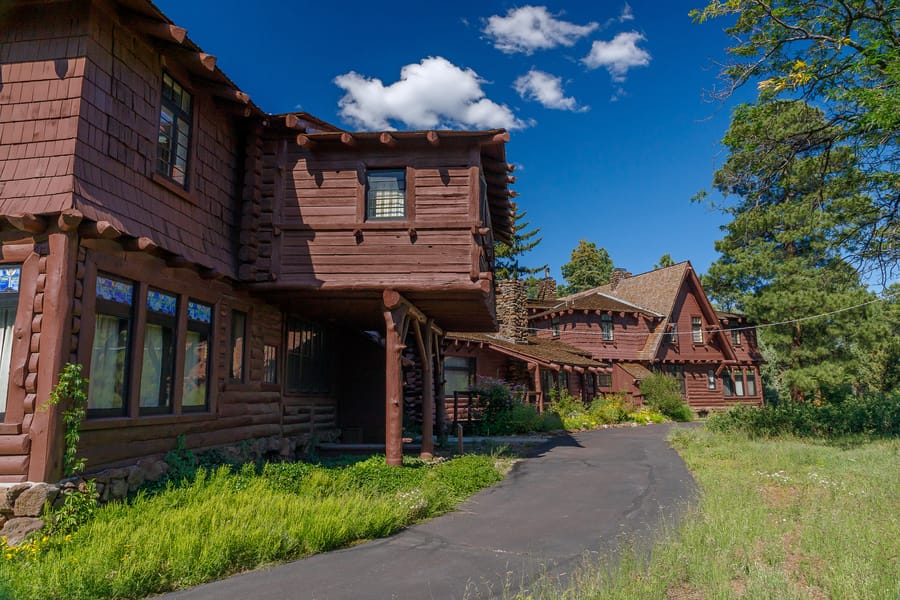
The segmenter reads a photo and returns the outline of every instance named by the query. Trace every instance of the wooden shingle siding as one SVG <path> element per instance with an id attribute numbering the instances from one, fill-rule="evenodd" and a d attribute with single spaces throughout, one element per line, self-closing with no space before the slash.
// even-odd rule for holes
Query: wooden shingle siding
<path id="1" fill-rule="evenodd" d="M 37 10 L 20 6 L 5 7 L 0 17 L 0 214 L 56 212 L 71 207 L 73 183 L 74 153 L 78 129 L 88 30 L 86 16 L 76 5 L 60 5 L 51 10 Z"/>
<path id="2" fill-rule="evenodd" d="M 193 89 L 194 114 L 188 191 L 184 194 L 176 193 L 155 181 L 160 94 L 162 69 L 158 51 L 143 38 L 114 23 L 108 14 L 94 7 L 91 15 L 83 100 L 80 118 L 76 165 L 76 207 L 90 220 L 107 220 L 132 236 L 147 236 L 159 245 L 192 261 L 232 276 L 236 275 L 232 236 L 236 221 L 239 138 L 231 118 L 218 109 L 209 96 Z"/>

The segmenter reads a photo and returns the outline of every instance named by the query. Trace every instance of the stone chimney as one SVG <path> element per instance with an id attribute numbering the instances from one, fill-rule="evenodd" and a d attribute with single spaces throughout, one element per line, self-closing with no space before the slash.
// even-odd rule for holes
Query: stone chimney
<path id="1" fill-rule="evenodd" d="M 610 284 L 611 290 L 616 290 L 619 285 L 623 280 L 631 277 L 632 273 L 622 268 L 614 268 L 611 274 Z"/>
<path id="2" fill-rule="evenodd" d="M 545 268 L 545 278 L 538 282 L 537 289 L 537 300 L 555 300 L 557 297 L 557 285 L 555 279 L 551 278 L 549 268 Z"/>
<path id="3" fill-rule="evenodd" d="M 527 295 L 525 282 L 513 279 L 497 281 L 496 294 L 496 307 L 499 324 L 499 334 L 503 337 L 518 343 L 526 343 L 528 336 L 528 322 L 526 308 Z"/>

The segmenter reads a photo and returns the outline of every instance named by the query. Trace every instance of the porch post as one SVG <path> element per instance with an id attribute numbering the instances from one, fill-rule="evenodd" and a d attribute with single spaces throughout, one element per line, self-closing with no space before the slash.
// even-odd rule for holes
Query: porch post
<path id="1" fill-rule="evenodd" d="M 414 321 L 414 330 L 422 367 L 423 388 L 422 407 L 423 416 L 422 425 L 422 443 L 420 455 L 423 458 L 432 458 L 434 450 L 433 430 L 434 414 L 434 358 L 432 328 L 434 319 L 428 319 L 424 326 L 425 331 L 423 335 L 423 327 L 418 321 Z"/>
<path id="2" fill-rule="evenodd" d="M 533 367 L 534 373 L 534 384 L 537 397 L 537 406 L 539 414 L 543 412 L 544 402 L 541 378 L 540 375 L 540 365 L 536 363 L 532 363 L 529 367 Z"/>
<path id="3" fill-rule="evenodd" d="M 408 324 L 407 319 L 408 307 L 401 302 L 400 295 L 392 290 L 384 290 L 383 295 L 383 315 L 386 323 L 385 342 L 386 359 L 385 374 L 385 402 L 386 418 L 385 441 L 386 463 L 390 466 L 402 466 L 402 375 L 401 356 L 404 349 L 405 332 Z"/>
<path id="4" fill-rule="evenodd" d="M 446 445 L 447 439 L 446 416 L 444 379 L 443 357 L 444 351 L 444 343 L 443 336 L 435 331 L 435 349 L 436 357 L 435 376 L 436 384 L 435 388 L 436 400 L 436 413 L 435 418 L 439 439 L 441 446 Z"/>

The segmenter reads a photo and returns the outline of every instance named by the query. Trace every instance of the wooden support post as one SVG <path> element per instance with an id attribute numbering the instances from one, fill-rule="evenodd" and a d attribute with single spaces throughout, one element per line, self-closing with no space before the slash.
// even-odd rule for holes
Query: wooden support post
<path id="1" fill-rule="evenodd" d="M 535 389 L 537 396 L 537 403 L 538 413 L 541 414 L 543 413 L 543 395 L 542 384 L 540 374 L 540 366 L 535 363 L 534 366 L 534 383 Z"/>
<path id="2" fill-rule="evenodd" d="M 386 463 L 390 466 L 402 466 L 402 408 L 403 404 L 401 359 L 404 348 L 403 332 L 407 330 L 408 308 L 396 291 L 386 289 L 383 293 L 383 314 L 386 326 L 385 339 L 386 362 L 385 369 L 385 409 L 386 413 L 385 440 Z"/>
<path id="3" fill-rule="evenodd" d="M 414 321 L 414 331 L 422 368 L 423 393 L 422 402 L 423 419 L 422 424 L 422 441 L 420 458 L 433 458 L 434 446 L 433 429 L 434 413 L 434 343 L 432 332 L 433 319 L 428 319 L 425 324 L 423 334 L 423 327 L 418 321 Z"/>
<path id="4" fill-rule="evenodd" d="M 442 447 L 446 444 L 447 440 L 446 414 L 444 380 L 443 358 L 444 344 L 442 335 L 436 332 L 433 332 L 436 356 L 435 367 L 435 378 L 436 384 L 435 389 L 436 399 L 435 418 L 439 441 Z"/>

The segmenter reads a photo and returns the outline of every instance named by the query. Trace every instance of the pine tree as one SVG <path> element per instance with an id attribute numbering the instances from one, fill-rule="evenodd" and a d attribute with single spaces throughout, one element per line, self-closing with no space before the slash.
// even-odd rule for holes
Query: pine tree
<path id="1" fill-rule="evenodd" d="M 514 206 L 512 212 L 512 229 L 511 244 L 496 242 L 494 247 L 495 261 L 495 275 L 498 280 L 507 279 L 519 279 L 523 276 L 532 275 L 544 269 L 545 265 L 534 267 L 523 266 L 520 262 L 521 258 L 539 244 L 542 238 L 538 237 L 541 228 L 527 229 L 531 223 L 524 221 L 527 211 L 518 212 L 518 209 Z"/>
<path id="2" fill-rule="evenodd" d="M 676 263 L 675 262 L 669 253 L 665 253 L 659 259 L 658 263 L 654 264 L 654 270 L 656 270 L 672 266 Z"/>
<path id="3" fill-rule="evenodd" d="M 875 297 L 862 284 L 857 271 L 838 253 L 839 243 L 868 216 L 873 208 L 869 197 L 858 192 L 862 176 L 853 149 L 835 143 L 822 112 L 800 101 L 740 107 L 724 140 L 730 156 L 713 181 L 719 191 L 738 200 L 721 208 L 734 219 L 723 228 L 726 236 L 715 244 L 722 256 L 712 265 L 704 279 L 706 290 L 723 306 L 740 310 L 759 323 L 787 323 L 761 329 L 760 340 L 772 351 L 780 385 L 795 401 L 839 395 L 850 388 L 859 370 L 859 353 L 874 349 L 883 322 L 876 318 L 871 305 L 803 322 L 796 319 L 867 303 Z M 800 155 L 795 150 L 799 143 L 808 149 Z"/>
<path id="4" fill-rule="evenodd" d="M 605 248 L 598 248 L 595 243 L 582 239 L 576 248 L 572 250 L 570 261 L 561 267 L 562 274 L 566 282 L 559 295 L 571 294 L 604 285 L 609 283 L 613 267 L 613 262 Z"/>

